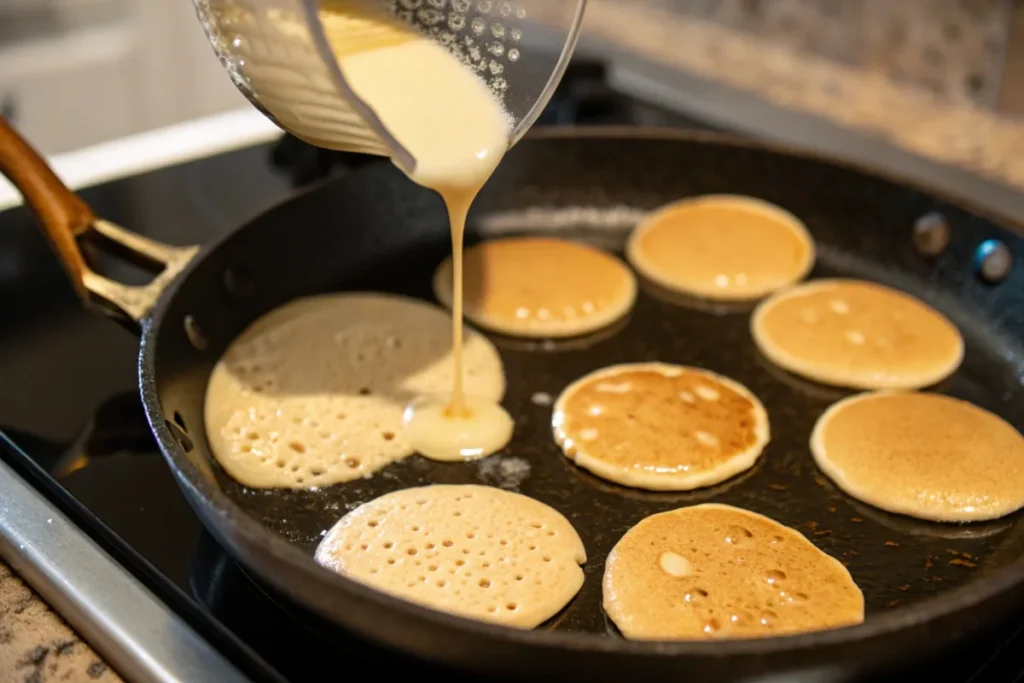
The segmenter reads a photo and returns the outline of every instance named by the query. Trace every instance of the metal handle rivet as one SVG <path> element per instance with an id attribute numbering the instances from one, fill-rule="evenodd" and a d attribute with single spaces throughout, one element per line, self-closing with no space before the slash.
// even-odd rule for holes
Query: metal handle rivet
<path id="1" fill-rule="evenodd" d="M 920 217 L 915 223 L 913 233 L 914 244 L 919 253 L 928 257 L 938 256 L 948 247 L 951 237 L 951 228 L 943 215 L 933 212 Z"/>
<path id="2" fill-rule="evenodd" d="M 239 300 L 247 298 L 253 294 L 254 289 L 254 285 L 251 278 L 243 271 L 237 268 L 232 267 L 225 270 L 223 277 L 223 282 L 226 292 L 233 298 Z"/>
<path id="3" fill-rule="evenodd" d="M 183 432 L 179 426 L 169 420 L 165 420 L 165 424 L 185 453 L 191 452 L 194 447 L 194 444 L 188 436 Z"/>
<path id="4" fill-rule="evenodd" d="M 1010 250 L 1003 242 L 994 239 L 985 241 L 978 247 L 975 257 L 975 267 L 981 279 L 992 284 L 1000 283 L 1008 277 L 1013 267 L 1013 256 Z"/>
<path id="5" fill-rule="evenodd" d="M 183 322 L 185 331 L 188 338 L 193 347 L 201 351 L 206 349 L 207 345 L 207 341 L 194 317 L 190 315 L 186 315 Z"/>

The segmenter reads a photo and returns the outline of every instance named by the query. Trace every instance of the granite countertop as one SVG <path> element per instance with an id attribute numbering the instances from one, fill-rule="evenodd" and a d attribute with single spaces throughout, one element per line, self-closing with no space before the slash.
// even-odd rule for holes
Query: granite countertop
<path id="1" fill-rule="evenodd" d="M 59 681 L 117 683 L 122 681 L 97 654 L 72 631 L 46 604 L 41 598 L 18 577 L 7 565 L 0 561 L 0 680 L 4 683 L 49 683 Z"/>

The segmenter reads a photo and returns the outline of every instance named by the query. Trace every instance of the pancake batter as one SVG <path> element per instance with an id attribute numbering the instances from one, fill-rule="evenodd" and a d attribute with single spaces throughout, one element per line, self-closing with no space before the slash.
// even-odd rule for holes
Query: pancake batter
<path id="1" fill-rule="evenodd" d="M 471 204 L 500 161 L 510 143 L 511 123 L 498 98 L 477 75 L 433 39 L 418 35 L 399 20 L 386 15 L 367 14 L 366 4 L 349 2 L 327 3 L 320 12 L 327 36 L 339 59 L 339 66 L 354 91 L 371 106 L 389 132 L 407 149 L 416 161 L 415 169 L 404 169 L 413 181 L 442 195 L 449 214 L 453 255 L 453 356 L 455 371 L 450 397 L 415 401 L 407 412 L 407 433 L 417 450 L 444 460 L 491 454 L 503 447 L 511 435 L 512 419 L 488 397 L 467 398 L 463 387 L 462 276 L 462 248 L 466 217 Z M 350 24 L 353 11 L 363 20 L 398 27 L 391 31 L 379 31 L 389 38 L 371 43 L 367 49 L 353 50 Z M 394 31 L 407 35 L 405 40 L 393 40 Z M 365 27 L 360 27 L 358 36 L 368 35 Z"/>
<path id="2" fill-rule="evenodd" d="M 343 575 L 399 597 L 456 615 L 522 629 L 534 628 L 559 612 L 582 587 L 584 576 L 580 565 L 587 561 L 583 543 L 567 519 L 551 507 L 520 494 L 479 485 L 436 485 L 395 491 L 364 504 L 344 516 L 326 535 L 315 553 L 316 562 Z"/>
<path id="3" fill-rule="evenodd" d="M 205 421 L 211 450 L 226 472 L 244 485 L 260 488 L 312 488 L 360 478 L 413 453 L 415 445 L 403 429 L 403 413 L 410 397 L 442 394 L 450 389 L 455 372 L 450 343 L 450 319 L 441 308 L 421 301 L 393 295 L 366 293 L 342 293 L 298 299 L 261 317 L 230 344 L 211 374 L 205 400 Z M 487 339 L 471 331 L 464 343 L 464 364 L 472 372 L 467 381 L 468 391 L 494 405 L 504 396 L 505 383 L 500 357 Z"/>

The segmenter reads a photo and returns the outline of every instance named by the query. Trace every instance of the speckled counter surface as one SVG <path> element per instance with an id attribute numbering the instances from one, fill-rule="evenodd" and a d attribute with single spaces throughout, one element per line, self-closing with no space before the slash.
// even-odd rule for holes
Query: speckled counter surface
<path id="1" fill-rule="evenodd" d="M 116 683 L 122 681 L 99 656 L 85 643 L 5 564 L 0 561 L 0 683 L 47 683 L 59 681 Z"/>

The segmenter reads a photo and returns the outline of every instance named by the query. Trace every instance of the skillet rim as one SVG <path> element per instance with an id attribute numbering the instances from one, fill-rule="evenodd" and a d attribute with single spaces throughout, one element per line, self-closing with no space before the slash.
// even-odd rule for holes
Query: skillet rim
<path id="1" fill-rule="evenodd" d="M 309 596 L 317 594 L 318 587 L 347 594 L 348 599 L 361 600 L 404 619 L 531 648 L 587 653 L 666 657 L 721 657 L 731 655 L 768 655 L 848 645 L 873 640 L 959 613 L 994 599 L 1024 585 L 1024 554 L 987 576 L 904 607 L 877 614 L 857 625 L 828 630 L 765 638 L 700 641 L 639 641 L 603 634 L 514 629 L 451 615 L 380 592 L 316 565 L 309 556 L 250 517 L 222 491 L 207 480 L 176 443 L 159 400 L 155 375 L 157 344 L 167 310 L 183 284 L 202 261 L 251 224 L 283 206 L 344 179 L 329 177 L 298 191 L 285 200 L 257 212 L 230 231 L 205 246 L 162 293 L 147 319 L 143 321 L 138 364 L 140 392 L 146 416 L 162 454 L 181 485 L 199 498 L 249 544 L 307 577 L 309 582 L 301 587 L 243 563 L 243 567 L 302 605 L 337 623 L 330 610 L 317 605 Z M 744 138 L 736 134 L 657 127 L 624 126 L 544 127 L 534 128 L 524 140 L 567 139 L 632 139 L 706 143 L 720 147 L 754 149 L 843 168 L 861 175 L 918 192 L 1024 236 L 1024 223 L 976 204 L 974 200 L 952 194 L 903 175 L 797 146 Z M 934 648 L 951 638 L 931 633 L 928 639 Z M 215 528 L 207 530 L 229 549 L 232 544 Z"/>

